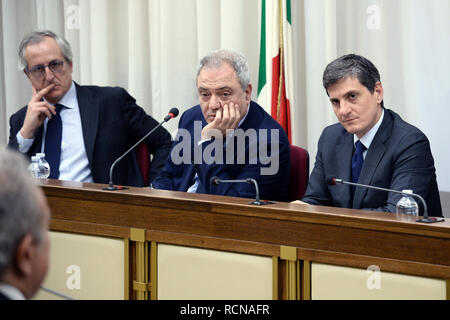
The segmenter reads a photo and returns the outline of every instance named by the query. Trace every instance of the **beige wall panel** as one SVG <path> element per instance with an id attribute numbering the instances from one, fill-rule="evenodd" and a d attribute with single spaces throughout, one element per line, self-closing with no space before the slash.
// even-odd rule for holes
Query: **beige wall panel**
<path id="1" fill-rule="evenodd" d="M 446 299 L 446 281 L 442 280 L 406 275 L 392 273 L 380 271 L 371 266 L 369 270 L 337 266 L 313 263 L 311 269 L 311 292 L 313 300 L 324 299 L 340 299 L 344 300 L 349 299 L 386 299 L 390 300 L 403 299 Z"/>
<path id="2" fill-rule="evenodd" d="M 50 232 L 50 262 L 48 274 L 43 286 L 52 290 L 59 292 L 76 299 L 124 299 L 124 241 L 120 239 L 116 239 L 57 232 Z M 41 290 L 34 299 L 59 299 Z"/>
<path id="3" fill-rule="evenodd" d="M 185 247 L 159 244 L 158 249 L 158 299 L 162 300 L 169 299 L 202 299 L 206 300 L 217 299 L 225 299 L 229 300 L 238 299 L 263 299 L 267 300 L 272 299 L 272 258 L 259 256 Z"/>

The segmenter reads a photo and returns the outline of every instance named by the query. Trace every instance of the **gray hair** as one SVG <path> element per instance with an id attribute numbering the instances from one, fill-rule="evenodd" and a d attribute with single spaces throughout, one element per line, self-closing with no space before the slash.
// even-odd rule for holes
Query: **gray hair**
<path id="1" fill-rule="evenodd" d="M 354 54 L 348 54 L 337 59 L 328 64 L 323 74 L 323 85 L 328 95 L 328 88 L 339 80 L 351 77 L 357 78 L 362 85 L 364 86 L 373 94 L 375 88 L 375 84 L 380 81 L 380 76 L 379 72 L 373 63 L 364 57 Z"/>
<path id="2" fill-rule="evenodd" d="M 243 90 L 245 91 L 250 83 L 250 74 L 247 59 L 241 54 L 237 52 L 230 50 L 224 49 L 221 49 L 213 51 L 201 59 L 200 64 L 197 70 L 197 79 L 200 73 L 203 68 L 215 68 L 220 67 L 223 63 L 227 63 L 232 66 L 235 71 L 240 84 Z"/>
<path id="3" fill-rule="evenodd" d="M 20 45 L 18 54 L 19 58 L 18 65 L 19 69 L 22 71 L 26 69 L 28 64 L 25 58 L 25 50 L 29 45 L 38 44 L 46 37 L 54 38 L 64 56 L 66 62 L 71 63 L 73 58 L 71 47 L 68 41 L 62 37 L 59 36 L 51 31 L 47 30 L 41 31 L 35 31 L 30 33 L 23 38 Z"/>
<path id="4" fill-rule="evenodd" d="M 0 153 L 0 256 L 0 281 L 3 277 L 5 272 L 10 266 L 20 241 L 28 234 L 32 234 L 34 243 L 42 243 L 44 236 L 42 229 L 42 215 L 37 196 L 37 187 L 27 169 L 27 162 L 23 156 L 16 151 L 6 150 L 1 150 Z"/>

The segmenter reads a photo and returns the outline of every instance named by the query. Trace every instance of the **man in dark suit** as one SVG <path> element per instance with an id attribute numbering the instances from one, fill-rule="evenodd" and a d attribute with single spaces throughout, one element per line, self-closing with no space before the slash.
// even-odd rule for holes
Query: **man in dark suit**
<path id="1" fill-rule="evenodd" d="M 8 150 L 1 150 L 0 155 L 0 210 L 0 300 L 15 300 L 30 299 L 38 290 L 45 277 L 48 268 L 49 246 L 48 232 L 50 217 L 50 210 L 42 190 L 36 186 L 27 171 L 26 162 L 22 155 Z"/>
<path id="2" fill-rule="evenodd" d="M 442 216 L 442 212 L 433 159 L 428 139 L 420 130 L 402 120 L 398 114 L 383 107 L 383 90 L 378 70 L 370 61 L 358 55 L 350 54 L 337 59 L 329 64 L 324 71 L 323 84 L 329 97 L 335 113 L 340 123 L 325 128 L 319 140 L 315 165 L 311 174 L 307 190 L 302 201 L 310 204 L 381 211 L 395 212 L 397 202 L 402 196 L 396 193 L 390 193 L 359 187 L 353 188 L 347 185 L 328 185 L 327 181 L 331 176 L 363 184 L 396 190 L 410 189 L 424 198 L 431 216 Z M 358 167 L 358 151 L 362 156 Z M 418 201 L 421 213 L 423 213 L 422 204 Z"/>
<path id="3" fill-rule="evenodd" d="M 200 104 L 184 112 L 179 122 L 178 134 L 173 145 L 171 154 L 159 176 L 153 183 L 155 188 L 180 191 L 253 198 L 255 197 L 255 187 L 247 183 L 225 183 L 214 186 L 210 181 L 214 177 L 225 180 L 253 178 L 257 181 L 261 198 L 273 200 L 288 200 L 288 186 L 290 167 L 290 154 L 289 144 L 286 134 L 280 125 L 257 104 L 251 100 L 252 84 L 251 86 L 247 61 L 243 56 L 235 52 L 226 50 L 218 50 L 202 58 L 197 75 L 197 84 Z"/>
<path id="4" fill-rule="evenodd" d="M 60 152 L 56 157 L 58 162 L 51 169 L 51 178 L 86 182 L 109 183 L 109 168 L 115 160 L 159 123 L 147 114 L 123 88 L 114 87 L 80 86 L 72 81 L 72 54 L 69 42 L 50 31 L 29 33 L 22 41 L 19 52 L 19 61 L 24 72 L 31 82 L 33 93 L 29 104 L 11 116 L 9 146 L 29 156 L 43 152 L 51 158 L 50 151 L 51 140 L 54 135 L 47 135 L 47 128 L 57 121 L 62 123 L 62 137 L 56 143 L 61 145 Z M 156 176 L 162 168 L 170 150 L 171 142 L 170 134 L 162 126 L 144 141 L 153 157 L 151 162 L 150 181 Z M 131 153 L 115 167 L 113 174 L 113 183 L 135 186 L 143 186 L 144 184 L 135 153 Z"/>

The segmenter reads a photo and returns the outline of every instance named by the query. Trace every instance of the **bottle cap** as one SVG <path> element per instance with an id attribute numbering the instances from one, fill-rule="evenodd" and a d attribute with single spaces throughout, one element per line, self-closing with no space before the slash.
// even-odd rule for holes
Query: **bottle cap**
<path id="1" fill-rule="evenodd" d="M 45 153 L 37 153 L 36 156 L 41 158 L 45 158 Z"/>
<path id="2" fill-rule="evenodd" d="M 408 190 L 402 190 L 403 193 L 412 194 L 413 192 L 413 190 L 406 189 Z"/>

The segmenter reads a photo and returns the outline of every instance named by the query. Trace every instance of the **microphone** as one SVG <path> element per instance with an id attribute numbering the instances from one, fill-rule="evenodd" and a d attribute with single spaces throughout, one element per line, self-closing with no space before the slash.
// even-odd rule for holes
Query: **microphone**
<path id="1" fill-rule="evenodd" d="M 116 187 L 114 185 L 112 176 L 115 165 L 120 161 L 130 152 L 157 129 L 161 126 L 166 122 L 178 116 L 179 112 L 180 111 L 176 108 L 172 108 L 162 122 L 161 122 L 150 131 L 141 139 L 127 151 L 122 155 L 114 161 L 110 168 L 110 173 L 109 186 L 102 189 L 105 190 L 112 191 L 128 189 L 128 188 L 120 186 Z"/>
<path id="2" fill-rule="evenodd" d="M 396 193 L 406 195 L 411 195 L 416 197 L 420 199 L 423 205 L 424 209 L 423 219 L 416 220 L 416 222 L 427 223 L 432 223 L 446 221 L 442 218 L 434 217 L 429 217 L 428 214 L 427 206 L 425 201 L 420 195 L 413 193 L 406 193 L 401 191 L 373 186 L 356 183 L 350 182 L 334 177 L 330 177 L 326 180 L 328 185 L 344 184 L 360 187 L 362 187 L 383 191 Z"/>
<path id="3" fill-rule="evenodd" d="M 52 290 L 42 286 L 39 288 L 43 291 L 58 297 L 65 300 L 77 300 L 73 298 L 63 294 L 57 291 Z"/>
<path id="4" fill-rule="evenodd" d="M 259 195 L 259 190 L 258 185 L 256 180 L 251 178 L 244 179 L 230 180 L 226 180 L 220 179 L 216 176 L 215 176 L 210 179 L 210 183 L 213 185 L 218 185 L 221 183 L 246 183 L 253 184 L 255 187 L 256 194 L 256 198 L 254 202 L 251 202 L 248 204 L 253 205 L 261 205 L 274 204 L 276 203 L 272 201 L 260 200 Z"/>

